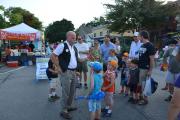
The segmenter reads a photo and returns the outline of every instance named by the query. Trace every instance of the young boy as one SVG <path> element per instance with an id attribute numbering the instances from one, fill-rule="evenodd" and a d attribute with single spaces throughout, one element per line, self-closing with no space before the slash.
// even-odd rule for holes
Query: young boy
<path id="1" fill-rule="evenodd" d="M 102 63 L 96 62 L 92 62 L 90 63 L 91 71 L 91 82 L 90 80 L 91 84 L 90 87 L 91 89 L 89 93 L 89 95 L 95 95 L 100 92 L 101 92 L 101 90 L 103 83 L 102 74 L 101 72 L 103 68 L 101 64 Z M 90 120 L 100 120 L 101 112 L 101 100 L 98 100 L 90 99 L 88 104 L 89 108 L 89 111 L 91 115 L 90 116 Z"/>
<path id="2" fill-rule="evenodd" d="M 138 95 L 137 91 L 138 93 L 137 89 L 138 91 L 139 76 L 138 61 L 139 60 L 135 60 L 135 59 L 131 61 L 131 66 L 130 64 L 131 68 L 129 72 L 129 76 L 128 85 L 130 89 L 130 97 L 128 101 L 129 102 L 134 103 L 132 104 L 137 104 L 139 97 L 138 99 Z"/>
<path id="3" fill-rule="evenodd" d="M 124 96 L 127 96 L 128 94 L 128 88 L 127 84 L 129 73 L 129 71 L 128 66 L 129 68 L 128 59 L 128 53 L 124 53 L 123 55 L 121 65 L 122 63 L 121 77 L 121 87 L 120 94 L 124 94 Z"/>
<path id="4" fill-rule="evenodd" d="M 118 65 L 117 61 L 113 60 L 112 59 L 109 63 L 108 61 L 108 65 L 107 70 L 104 74 L 104 83 L 102 89 L 104 92 L 105 90 L 105 105 L 106 105 L 104 109 L 101 110 L 104 112 L 104 117 L 111 117 L 112 114 L 113 100 L 114 102 L 113 98 L 113 94 L 115 90 L 115 85 L 114 87 L 115 81 L 115 76 L 116 78 L 115 71 Z"/>
<path id="5" fill-rule="evenodd" d="M 59 81 L 58 76 L 58 72 L 57 67 L 53 64 L 51 60 L 49 60 L 48 65 L 48 67 L 46 71 L 47 76 L 49 80 L 49 95 L 48 100 L 51 102 L 53 102 L 59 99 L 61 97 L 57 96 L 56 91 L 56 89 L 58 85 L 58 79 Z"/>

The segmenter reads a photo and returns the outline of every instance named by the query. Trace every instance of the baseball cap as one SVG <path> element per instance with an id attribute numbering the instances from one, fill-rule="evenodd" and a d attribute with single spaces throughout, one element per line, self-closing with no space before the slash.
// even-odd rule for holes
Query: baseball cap
<path id="1" fill-rule="evenodd" d="M 137 36 L 135 37 L 139 36 L 139 32 L 134 32 L 134 36 Z"/>
<path id="2" fill-rule="evenodd" d="M 97 62 L 90 62 L 89 65 L 91 67 L 95 70 L 97 71 L 101 71 L 103 68 L 101 64 L 102 63 L 95 61 Z"/>
<path id="3" fill-rule="evenodd" d="M 116 60 L 113 60 L 109 61 L 109 64 L 114 67 L 117 67 L 118 65 L 117 61 Z"/>

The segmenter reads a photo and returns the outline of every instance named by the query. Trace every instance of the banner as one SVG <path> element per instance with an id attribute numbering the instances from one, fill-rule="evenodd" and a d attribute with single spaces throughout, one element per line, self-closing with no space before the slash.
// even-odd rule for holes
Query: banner
<path id="1" fill-rule="evenodd" d="M 46 74 L 46 69 L 48 68 L 48 64 L 49 58 L 36 58 L 36 80 L 44 79 L 48 79 L 47 75 Z"/>
<path id="2" fill-rule="evenodd" d="M 36 33 L 22 33 L 24 34 L 18 33 L 12 33 L 0 30 L 0 40 L 27 40 L 34 41 L 36 38 Z"/>

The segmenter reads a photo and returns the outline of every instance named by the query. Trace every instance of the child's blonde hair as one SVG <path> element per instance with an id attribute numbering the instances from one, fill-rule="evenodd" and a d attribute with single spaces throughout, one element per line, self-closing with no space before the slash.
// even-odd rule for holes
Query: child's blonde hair
<path id="1" fill-rule="evenodd" d="M 118 64 L 116 60 L 113 60 L 109 61 L 109 63 L 112 67 L 117 68 L 118 66 Z"/>

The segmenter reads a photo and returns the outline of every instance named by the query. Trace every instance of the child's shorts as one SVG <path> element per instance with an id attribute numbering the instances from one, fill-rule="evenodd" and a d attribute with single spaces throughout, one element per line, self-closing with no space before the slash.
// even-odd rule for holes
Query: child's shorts
<path id="1" fill-rule="evenodd" d="M 130 83 L 128 85 L 130 89 L 130 92 L 137 93 L 138 89 L 138 84 Z"/>
<path id="2" fill-rule="evenodd" d="M 50 88 L 52 89 L 52 88 L 56 89 L 58 86 L 59 82 L 59 78 L 51 78 L 49 81 Z"/>
<path id="3" fill-rule="evenodd" d="M 105 101 L 110 104 L 113 104 L 114 100 L 113 99 L 113 94 L 115 93 L 111 92 L 105 92 Z"/>
<path id="4" fill-rule="evenodd" d="M 121 79 L 121 85 L 123 86 L 127 86 L 127 80 L 125 79 Z"/>
<path id="5" fill-rule="evenodd" d="M 88 104 L 89 110 L 89 112 L 96 112 L 97 110 L 101 110 L 101 101 L 99 100 L 89 100 Z"/>

